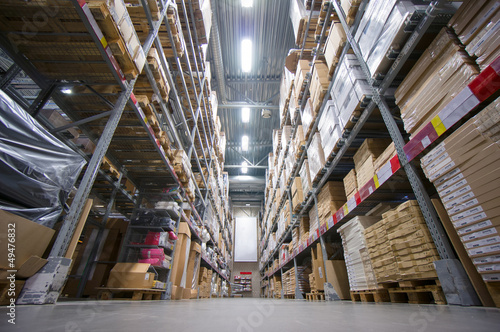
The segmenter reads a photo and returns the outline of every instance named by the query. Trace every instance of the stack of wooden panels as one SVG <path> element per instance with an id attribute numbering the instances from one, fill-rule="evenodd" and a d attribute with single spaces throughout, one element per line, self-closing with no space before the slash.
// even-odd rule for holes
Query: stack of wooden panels
<path id="1" fill-rule="evenodd" d="M 354 160 L 356 173 L 358 186 L 362 186 L 370 180 L 374 176 L 375 172 L 375 167 L 374 165 L 377 158 L 379 156 L 386 150 L 387 146 L 391 143 L 391 139 L 372 139 L 370 138 L 365 140 L 352 159 Z"/>
<path id="2" fill-rule="evenodd" d="M 466 51 L 475 58 L 478 65 L 483 70 L 499 56 L 500 56 L 499 27 L 500 12 L 498 2 L 493 0 L 485 1 L 470 1 L 462 5 L 450 21 L 448 25 L 454 30 L 460 40 L 466 47 Z"/>
<path id="3" fill-rule="evenodd" d="M 342 240 L 347 271 L 348 273 L 350 287 L 351 291 L 355 291 L 371 289 L 376 289 L 378 286 L 368 252 L 366 241 L 363 233 L 365 229 L 376 223 L 380 219 L 377 217 L 356 216 L 338 229 L 338 233 L 340 233 Z"/>
<path id="4" fill-rule="evenodd" d="M 346 199 L 345 195 L 343 182 L 339 181 L 330 181 L 325 183 L 323 187 L 317 197 L 318 207 L 318 211 L 319 225 L 326 225 L 328 220 L 332 217 L 333 213 L 337 211 L 346 203 Z"/>
<path id="5" fill-rule="evenodd" d="M 357 180 L 356 171 L 357 170 L 353 169 L 344 177 L 343 181 L 344 183 L 345 193 L 348 201 L 358 190 L 358 185 Z"/>

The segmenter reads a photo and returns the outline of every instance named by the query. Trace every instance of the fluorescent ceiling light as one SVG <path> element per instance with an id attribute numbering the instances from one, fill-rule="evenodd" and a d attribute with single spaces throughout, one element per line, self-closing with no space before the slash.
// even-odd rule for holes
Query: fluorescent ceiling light
<path id="1" fill-rule="evenodd" d="M 248 172 L 248 168 L 246 166 L 248 165 L 246 161 L 243 161 L 241 165 L 242 165 L 242 166 L 241 170 L 243 174 L 246 174 Z"/>
<path id="2" fill-rule="evenodd" d="M 242 7 L 247 8 L 253 7 L 253 0 L 242 0 L 241 3 Z"/>
<path id="3" fill-rule="evenodd" d="M 249 141 L 248 135 L 247 137 L 246 135 L 242 137 L 242 150 L 244 151 L 248 151 L 248 147 Z"/>
<path id="4" fill-rule="evenodd" d="M 242 55 L 242 71 L 247 73 L 251 71 L 252 59 L 252 41 L 249 39 L 243 39 L 241 43 L 242 49 L 241 47 Z"/>
<path id="5" fill-rule="evenodd" d="M 70 94 L 72 93 L 72 89 L 70 88 L 65 88 L 61 89 L 61 92 L 65 94 Z"/>
<path id="6" fill-rule="evenodd" d="M 242 108 L 242 122 L 245 123 L 249 123 L 250 115 L 250 109 L 248 108 Z"/>
<path id="7" fill-rule="evenodd" d="M 251 205 L 247 203 L 246 206 L 248 207 L 252 206 Z"/>

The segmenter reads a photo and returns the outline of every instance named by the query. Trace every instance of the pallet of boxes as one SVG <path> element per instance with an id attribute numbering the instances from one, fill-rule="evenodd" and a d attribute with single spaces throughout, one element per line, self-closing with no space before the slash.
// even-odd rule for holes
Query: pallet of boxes
<path id="1" fill-rule="evenodd" d="M 382 215 L 382 220 L 365 229 L 364 233 L 370 258 L 378 285 L 387 291 L 390 301 L 394 303 L 400 302 L 417 304 L 424 303 L 447 304 L 433 263 L 440 259 L 432 238 L 416 200 L 410 200 L 387 212 Z"/>

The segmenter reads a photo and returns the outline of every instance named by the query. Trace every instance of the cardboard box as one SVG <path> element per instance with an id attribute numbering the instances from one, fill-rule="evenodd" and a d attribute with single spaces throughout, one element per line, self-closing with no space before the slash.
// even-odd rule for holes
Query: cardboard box
<path id="1" fill-rule="evenodd" d="M 191 232 L 187 223 L 182 221 L 179 225 L 178 238 L 176 245 L 175 256 L 174 254 L 171 275 L 171 281 L 173 285 L 180 286 L 183 279 L 184 274 L 186 273 L 189 254 L 191 241 Z"/>
<path id="2" fill-rule="evenodd" d="M 153 286 L 155 275 L 154 273 L 147 272 L 151 264 L 141 263 L 117 263 L 110 272 L 110 276 L 106 287 L 115 288 L 132 288 L 137 289 L 152 288 Z"/>
<path id="3" fill-rule="evenodd" d="M 190 288 L 183 288 L 182 299 L 190 299 L 191 297 L 191 293 L 192 289 Z"/>
<path id="4" fill-rule="evenodd" d="M 345 261 L 341 260 L 325 260 L 327 278 L 334 288 L 340 299 L 345 300 L 350 299 L 350 290 L 348 276 Z"/>
<path id="5" fill-rule="evenodd" d="M 173 300 L 181 300 L 183 297 L 184 292 L 184 288 L 183 288 L 179 286 L 172 285 L 171 298 Z"/>
<path id="6" fill-rule="evenodd" d="M 198 284 L 198 275 L 199 277 L 198 271 L 200 266 L 201 260 L 201 245 L 195 242 L 191 242 L 191 249 L 189 254 L 189 258 L 187 267 L 186 278 L 186 289 L 191 289 L 195 288 Z"/>
<path id="7" fill-rule="evenodd" d="M 0 259 L 0 271 L 5 270 L 10 270 L 14 269 L 19 271 L 18 277 L 23 278 L 28 278 L 37 272 L 46 262 L 46 260 L 41 259 L 55 232 L 53 229 L 38 224 L 29 220 L 6 211 L 0 210 L 0 244 L 4 253 Z M 15 229 L 15 267 L 9 266 L 7 251 L 9 242 L 9 229 Z"/>

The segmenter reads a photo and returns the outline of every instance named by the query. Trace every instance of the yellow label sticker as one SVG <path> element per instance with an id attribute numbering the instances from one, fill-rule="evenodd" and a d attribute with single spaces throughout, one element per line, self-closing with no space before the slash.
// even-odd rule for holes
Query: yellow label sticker
<path id="1" fill-rule="evenodd" d="M 431 121 L 432 124 L 438 135 L 439 136 L 443 134 L 446 130 L 446 129 L 439 116 L 440 115 L 436 115 Z"/>
<path id="2" fill-rule="evenodd" d="M 347 215 L 348 213 L 348 208 L 346 203 L 343 207 L 344 209 L 344 215 Z"/>
<path id="3" fill-rule="evenodd" d="M 374 179 L 375 187 L 375 188 L 379 188 L 380 184 L 379 183 L 378 176 L 375 174 L 373 178 Z"/>
<path id="4" fill-rule="evenodd" d="M 105 48 L 108 46 L 107 42 L 104 36 L 103 36 L 100 41 L 101 41 L 102 46 Z"/>

